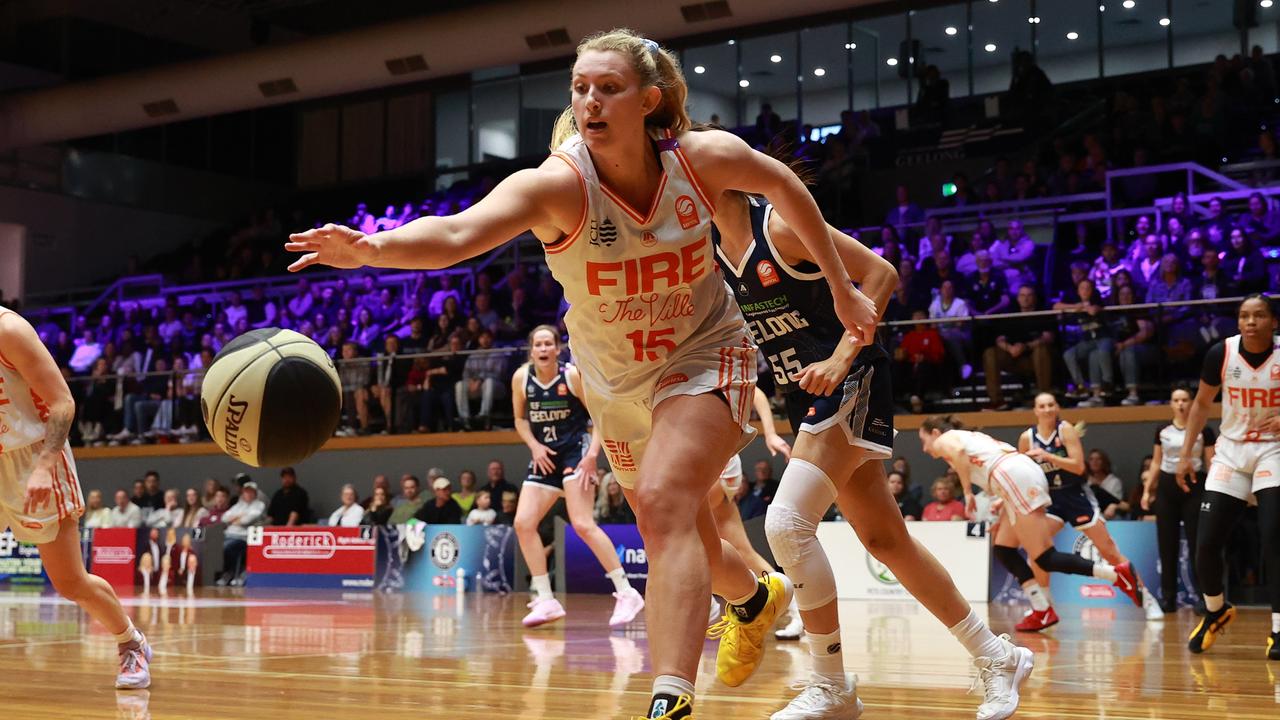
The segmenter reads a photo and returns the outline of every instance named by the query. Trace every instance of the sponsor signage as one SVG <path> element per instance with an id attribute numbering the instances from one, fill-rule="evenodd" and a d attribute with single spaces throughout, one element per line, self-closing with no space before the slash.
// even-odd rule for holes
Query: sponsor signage
<path id="1" fill-rule="evenodd" d="M 251 527 L 247 541 L 246 586 L 271 587 L 372 588 L 376 556 L 376 544 L 372 527 Z"/>
<path id="2" fill-rule="evenodd" d="M 10 530 L 6 529 L 0 533 L 0 585 L 12 585 L 44 586 L 48 581 L 39 556 L 38 548 L 34 545 L 19 542 Z"/>
<path id="3" fill-rule="evenodd" d="M 130 528 L 99 528 L 94 530 L 90 554 L 90 572 L 103 578 L 115 588 L 132 588 L 135 583 L 137 561 L 138 529 Z"/>
<path id="4" fill-rule="evenodd" d="M 573 529 L 571 525 L 566 524 L 564 528 L 564 575 L 567 592 L 575 592 L 607 594 L 614 592 L 613 582 L 608 579 L 592 551 Z M 601 530 L 607 535 L 632 586 L 643 595 L 647 582 L 648 571 L 647 556 L 643 543 L 636 525 L 600 525 Z"/>
<path id="5" fill-rule="evenodd" d="M 400 528 L 403 545 L 408 551 L 404 564 L 404 584 L 406 590 L 417 592 L 472 591 L 505 593 L 513 590 L 515 573 L 515 538 L 513 528 L 503 525 L 434 525 L 411 523 Z"/>
<path id="6" fill-rule="evenodd" d="M 839 599 L 858 600 L 913 599 L 890 570 L 862 546 L 853 529 L 845 522 L 824 522 L 818 526 L 817 536 L 832 565 Z M 987 602 L 990 546 L 988 537 L 970 531 L 967 522 L 907 522 L 907 527 L 911 536 L 925 546 L 949 572 L 964 598 L 971 602 Z"/>
<path id="7" fill-rule="evenodd" d="M 1159 567 L 1155 523 L 1136 521 L 1109 521 L 1105 525 L 1119 548 L 1130 561 L 1134 570 L 1149 587 L 1159 588 Z M 1056 605 L 1081 604 L 1087 607 L 1106 608 L 1134 607 L 1130 598 L 1109 583 L 1095 578 L 1051 573 L 1050 588 Z M 1016 580 L 994 559 L 991 564 L 991 599 L 995 602 L 1025 605 L 1027 601 Z M 1059 551 L 1077 554 L 1091 561 L 1098 561 L 1102 559 L 1093 543 L 1083 534 L 1069 527 L 1059 532 L 1054 539 L 1055 546 Z M 1179 577 L 1179 596 L 1182 605 L 1191 605 L 1194 599 L 1190 581 L 1191 553 L 1183 540 L 1177 572 Z"/>

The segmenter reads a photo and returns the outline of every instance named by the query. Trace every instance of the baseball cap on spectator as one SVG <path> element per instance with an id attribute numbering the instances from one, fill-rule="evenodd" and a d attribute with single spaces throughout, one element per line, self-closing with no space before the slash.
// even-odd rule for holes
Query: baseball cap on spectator
<path id="1" fill-rule="evenodd" d="M 251 477 L 246 473 L 243 472 L 236 474 L 233 480 L 239 486 L 243 487 L 247 484 L 252 483 Z M 255 488 L 256 490 L 256 483 Z"/>
<path id="2" fill-rule="evenodd" d="M 435 479 L 432 485 L 433 489 L 446 489 L 451 487 L 451 482 L 448 478 L 440 477 Z"/>
<path id="3" fill-rule="evenodd" d="M 248 480 L 242 484 L 241 489 L 253 489 L 256 493 L 259 489 L 257 483 L 251 480 Z"/>

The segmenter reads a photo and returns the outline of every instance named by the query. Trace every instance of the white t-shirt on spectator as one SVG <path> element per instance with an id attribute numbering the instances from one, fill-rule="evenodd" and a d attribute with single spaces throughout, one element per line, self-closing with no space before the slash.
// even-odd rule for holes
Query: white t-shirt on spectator
<path id="1" fill-rule="evenodd" d="M 165 510 L 164 508 L 151 510 L 146 519 L 146 525 L 151 528 L 160 528 L 177 527 L 181 526 L 183 518 L 183 511 L 180 507 L 172 510 Z"/>
<path id="2" fill-rule="evenodd" d="M 157 328 L 158 333 L 165 343 L 169 343 L 183 331 L 183 323 L 179 320 L 175 320 L 161 323 Z"/>
<path id="3" fill-rule="evenodd" d="M 930 318 L 965 318 L 970 315 L 970 311 L 964 299 L 956 296 L 949 305 L 944 308 L 941 297 L 939 296 L 934 298 L 929 308 L 929 314 Z"/>
<path id="4" fill-rule="evenodd" d="M 243 540 L 247 538 L 249 526 L 261 524 L 265 514 L 265 505 L 263 501 L 256 498 L 253 502 L 247 503 L 242 500 L 234 505 L 223 514 L 222 519 L 227 526 L 225 533 L 226 538 Z"/>
<path id="5" fill-rule="evenodd" d="M 226 318 L 227 324 L 229 328 L 234 328 L 240 320 L 247 319 L 248 308 L 242 304 L 237 306 L 229 305 L 224 308 L 224 313 Z"/>
<path id="6" fill-rule="evenodd" d="M 336 527 L 358 527 L 365 513 L 364 508 L 357 503 L 347 507 L 339 507 L 330 515 L 328 525 Z"/>
<path id="7" fill-rule="evenodd" d="M 496 520 L 496 511 L 492 508 L 485 510 L 477 508 L 473 508 L 467 516 L 465 523 L 467 525 L 492 525 Z"/>
<path id="8" fill-rule="evenodd" d="M 1124 500 L 1124 490 L 1122 481 L 1113 473 L 1107 476 L 1098 486 L 1119 500 Z"/>
<path id="9" fill-rule="evenodd" d="M 110 518 L 107 527 L 118 528 L 138 528 L 142 526 L 143 520 L 141 509 L 135 504 L 130 502 L 122 512 L 118 506 L 113 506 L 110 511 Z"/>
<path id="10" fill-rule="evenodd" d="M 87 372 L 101 355 L 101 346 L 95 342 L 85 342 L 77 346 L 67 364 L 75 371 L 82 374 Z"/>

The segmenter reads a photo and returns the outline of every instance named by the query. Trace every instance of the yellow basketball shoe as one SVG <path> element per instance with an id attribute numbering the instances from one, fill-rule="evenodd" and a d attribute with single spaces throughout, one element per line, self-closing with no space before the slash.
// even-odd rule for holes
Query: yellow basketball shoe
<path id="1" fill-rule="evenodd" d="M 708 629 L 707 637 L 720 639 L 717 656 L 717 676 L 726 686 L 737 687 L 747 680 L 757 669 L 763 656 L 765 638 L 774 627 L 777 617 L 789 607 L 794 591 L 792 583 L 786 576 L 778 573 L 763 573 L 759 582 L 766 588 L 768 595 L 764 607 L 750 620 L 741 617 L 741 608 L 729 606 L 721 620 Z"/>
<path id="2" fill-rule="evenodd" d="M 688 695 L 680 695 L 673 706 L 664 710 L 660 707 L 654 709 L 655 712 L 660 712 L 663 714 L 648 716 L 648 717 L 632 716 L 632 720 L 670 720 L 676 718 L 680 718 L 680 720 L 695 720 L 694 716 L 690 714 L 692 709 L 692 698 Z"/>

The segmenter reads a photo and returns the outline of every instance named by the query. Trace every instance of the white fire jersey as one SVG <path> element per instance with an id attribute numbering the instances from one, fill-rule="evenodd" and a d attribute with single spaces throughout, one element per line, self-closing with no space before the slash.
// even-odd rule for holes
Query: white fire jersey
<path id="1" fill-rule="evenodd" d="M 710 229 L 713 206 L 676 139 L 668 132 L 655 142 L 663 173 L 651 207 L 637 211 L 601 181 L 584 141 L 576 134 L 552 153 L 577 171 L 584 196 L 581 222 L 573 232 L 544 248 L 548 267 L 562 286 L 570 306 L 566 318 L 572 352 L 586 384 L 603 396 L 627 401 L 651 398 L 663 368 L 687 353 L 710 347 L 742 346 L 746 325 L 720 274 L 712 246 Z"/>
<path id="2" fill-rule="evenodd" d="M 26 447 L 45 439 L 45 422 L 50 414 L 46 404 L 32 390 L 0 348 L 0 454 Z M 0 316 L 14 312 L 0 305 Z"/>
<path id="3" fill-rule="evenodd" d="M 1240 354 L 1240 336 L 1236 335 L 1226 339 L 1223 344 L 1225 349 L 1221 377 L 1222 420 L 1219 433 L 1224 437 L 1237 442 L 1277 442 L 1280 438 L 1275 433 L 1261 433 L 1253 428 L 1257 422 L 1280 413 L 1280 337 L 1273 338 L 1273 350 L 1267 361 L 1257 368 L 1252 367 Z"/>
<path id="4" fill-rule="evenodd" d="M 1052 503 L 1047 480 L 1039 465 L 1029 457 L 1018 452 L 1010 445 L 979 432 L 952 430 L 948 434 L 956 434 L 968 459 L 970 470 L 969 481 L 1004 499 L 1008 516 L 1016 523 L 1017 516 L 1029 514 Z"/>
<path id="5" fill-rule="evenodd" d="M 970 481 L 985 489 L 989 488 L 991 471 L 1000 460 L 1011 454 L 1017 454 L 1016 448 L 982 433 L 962 430 L 949 431 L 958 437 L 967 456 L 971 470 Z"/>

